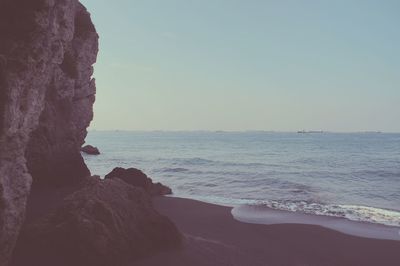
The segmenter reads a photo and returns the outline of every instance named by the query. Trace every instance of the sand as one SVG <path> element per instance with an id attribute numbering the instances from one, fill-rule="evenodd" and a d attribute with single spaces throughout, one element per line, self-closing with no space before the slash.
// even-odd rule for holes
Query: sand
<path id="1" fill-rule="evenodd" d="M 302 224 L 283 224 L 265 225 L 251 224 L 237 221 L 232 217 L 231 208 L 209 204 L 187 199 L 168 197 L 158 197 L 154 199 L 154 204 L 157 210 L 171 219 L 185 235 L 184 246 L 178 250 L 163 252 L 130 264 L 143 266 L 158 265 L 255 265 L 344 265 L 400 265 L 400 241 L 365 238 L 348 235 L 316 225 Z"/>

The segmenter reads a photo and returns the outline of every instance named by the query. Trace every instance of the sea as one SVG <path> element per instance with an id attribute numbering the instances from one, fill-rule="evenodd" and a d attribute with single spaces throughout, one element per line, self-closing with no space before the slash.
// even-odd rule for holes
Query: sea
<path id="1" fill-rule="evenodd" d="M 245 132 L 207 131 L 89 131 L 86 143 L 99 147 L 101 154 L 97 156 L 84 155 L 84 159 L 93 174 L 104 176 L 115 167 L 132 167 L 140 169 L 154 180 L 172 187 L 173 196 L 192 199 L 237 208 L 250 207 L 254 210 L 269 209 L 287 212 L 329 217 L 336 217 L 358 222 L 383 225 L 400 229 L 400 134 L 394 133 L 366 132 L 357 133 L 303 132 L 276 132 L 254 131 Z"/>

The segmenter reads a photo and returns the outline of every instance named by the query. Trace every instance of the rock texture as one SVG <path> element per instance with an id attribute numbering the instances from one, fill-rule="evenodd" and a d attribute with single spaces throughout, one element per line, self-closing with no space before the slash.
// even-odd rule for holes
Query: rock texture
<path id="1" fill-rule="evenodd" d="M 24 219 L 25 207 L 33 176 L 34 183 L 41 184 L 55 183 L 62 184 L 77 181 L 90 174 L 84 163 L 79 151 L 86 135 L 86 128 L 93 117 L 92 108 L 95 91 L 95 83 L 91 77 L 93 72 L 92 64 L 95 62 L 98 49 L 98 36 L 86 10 L 77 0 L 0 0 L 0 211 L 0 265 L 7 265 L 21 225 Z"/>
<path id="2" fill-rule="evenodd" d="M 82 188 L 66 198 L 58 209 L 45 217 L 40 219 L 24 229 L 16 251 L 16 260 L 13 265 L 32 265 L 85 266 L 97 266 L 122 265 L 127 262 L 157 250 L 178 246 L 181 241 L 181 236 L 174 224 L 165 217 L 160 215 L 153 209 L 150 197 L 143 189 L 131 186 L 119 179 L 111 180 L 102 180 L 92 177 L 85 181 Z"/>
<path id="3" fill-rule="evenodd" d="M 98 148 L 91 145 L 86 145 L 82 147 L 81 150 L 83 152 L 90 155 L 99 155 L 100 153 Z"/>
<path id="4" fill-rule="evenodd" d="M 147 193 L 153 196 L 172 194 L 172 190 L 168 187 L 160 183 L 153 183 L 151 178 L 147 177 L 141 170 L 133 168 L 126 169 L 118 167 L 113 169 L 110 173 L 105 176 L 105 179 L 120 179 L 129 184 L 135 187 L 139 187 L 144 189 Z"/>
<path id="5" fill-rule="evenodd" d="M 80 154 L 80 148 L 84 142 L 87 133 L 86 129 L 93 117 L 92 107 L 95 99 L 95 82 L 91 77 L 93 73 L 93 65 L 96 60 L 98 49 L 98 36 L 92 23 L 89 14 L 83 6 L 75 1 L 58 1 L 55 3 L 69 2 L 71 6 L 65 6 L 65 13 L 61 18 L 60 25 L 72 25 L 67 32 L 69 39 L 64 43 L 56 41 L 51 48 L 58 52 L 55 57 L 56 65 L 52 74 L 52 79 L 49 84 L 50 88 L 46 91 L 44 109 L 40 115 L 39 126 L 32 132 L 26 153 L 29 171 L 32 175 L 34 183 L 44 183 L 67 184 L 90 174 Z"/>

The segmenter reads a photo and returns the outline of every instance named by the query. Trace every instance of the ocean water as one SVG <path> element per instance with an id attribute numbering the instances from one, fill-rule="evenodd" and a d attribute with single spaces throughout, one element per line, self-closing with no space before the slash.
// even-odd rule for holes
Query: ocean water
<path id="1" fill-rule="evenodd" d="M 378 133 L 320 133 L 310 134 L 263 132 L 143 132 L 118 131 L 90 131 L 86 143 L 99 147 L 101 156 L 83 155 L 92 173 L 103 176 L 116 167 L 133 167 L 141 169 L 155 181 L 163 183 L 171 187 L 175 196 L 195 199 L 228 206 L 254 206 L 301 213 L 345 218 L 351 220 L 400 227 L 400 134 Z"/>

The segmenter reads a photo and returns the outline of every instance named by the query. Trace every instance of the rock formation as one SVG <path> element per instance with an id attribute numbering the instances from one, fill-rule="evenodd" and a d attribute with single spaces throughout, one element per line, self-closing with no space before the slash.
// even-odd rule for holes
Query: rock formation
<path id="1" fill-rule="evenodd" d="M 24 220 L 25 206 L 32 182 L 39 184 L 63 184 L 76 182 L 90 174 L 81 156 L 79 151 L 86 135 L 86 129 L 93 116 L 92 109 L 95 91 L 95 83 L 91 77 L 93 72 L 92 66 L 96 59 L 98 48 L 98 37 L 87 10 L 76 0 L 0 0 L 0 211 L 0 265 L 7 265 L 21 226 Z"/>
<path id="2" fill-rule="evenodd" d="M 131 186 L 119 179 L 113 179 L 101 180 L 95 177 L 91 177 L 84 181 L 80 189 L 67 197 L 57 209 L 45 217 L 40 218 L 24 229 L 21 234 L 16 251 L 14 265 L 29 265 L 34 261 L 34 265 L 83 266 L 92 266 L 127 265 L 126 262 L 145 255 L 157 250 L 175 247 L 181 243 L 181 236 L 174 224 L 154 210 L 149 195 L 142 189 Z"/>
<path id="3" fill-rule="evenodd" d="M 95 82 L 92 78 L 93 70 L 92 66 L 96 60 L 98 49 L 98 36 L 92 23 L 89 14 L 83 6 L 76 1 L 56 1 L 56 3 L 69 2 L 71 6 L 65 6 L 65 17 L 59 23 L 74 26 L 66 32 L 71 39 L 64 43 L 56 42 L 56 48 L 50 47 L 58 52 L 58 60 L 49 85 L 50 89 L 46 91 L 44 108 L 39 119 L 39 125 L 31 134 L 26 153 L 29 171 L 33 177 L 33 183 L 43 183 L 68 184 L 90 174 L 80 154 L 80 148 L 84 142 L 87 133 L 86 129 L 93 117 L 92 107 L 95 99 Z"/>
<path id="4" fill-rule="evenodd" d="M 99 155 L 100 153 L 98 148 L 91 145 L 86 145 L 82 147 L 81 150 L 83 152 L 90 155 Z"/>
<path id="5" fill-rule="evenodd" d="M 143 188 L 146 192 L 152 196 L 157 196 L 162 195 L 173 194 L 170 188 L 160 183 L 153 183 L 152 179 L 148 177 L 141 170 L 133 168 L 126 169 L 118 167 L 113 169 L 110 173 L 105 176 L 105 179 L 120 179 L 129 184 L 135 187 Z"/>
<path id="6" fill-rule="evenodd" d="M 28 197 L 28 218 L 23 227 L 23 232 L 19 237 L 13 262 L 22 265 L 83 265 L 88 266 L 117 265 L 130 258 L 136 258 L 158 249 L 180 245 L 181 236 L 174 225 L 165 217 L 161 216 L 153 209 L 149 195 L 170 193 L 170 189 L 160 184 L 153 184 L 151 179 L 137 169 L 132 177 L 130 169 L 126 170 L 129 175 L 111 176 L 106 180 L 92 177 L 79 152 L 87 133 L 86 129 L 93 117 L 92 107 L 95 99 L 95 83 L 92 76 L 98 50 L 98 36 L 87 11 L 77 0 L 0 0 L 0 266 L 8 265 L 24 220 Z M 140 177 L 136 178 L 137 170 L 141 173 Z M 129 185 L 139 183 L 139 188 Z"/>

